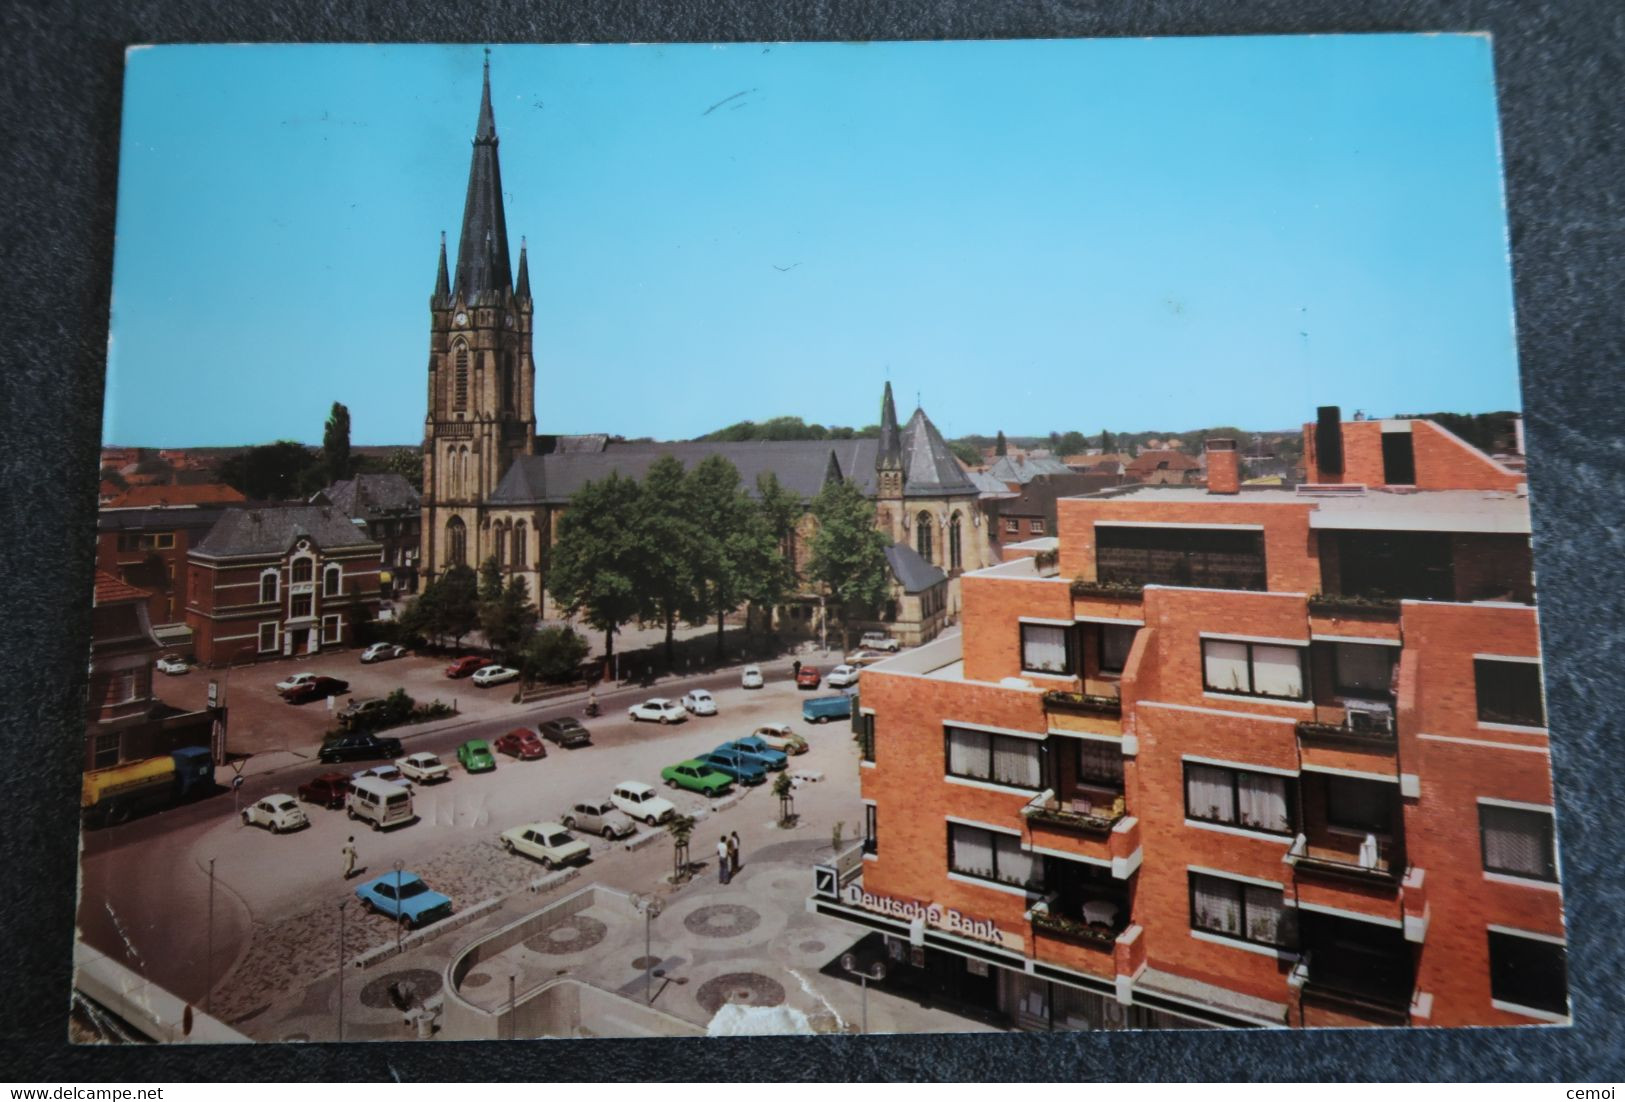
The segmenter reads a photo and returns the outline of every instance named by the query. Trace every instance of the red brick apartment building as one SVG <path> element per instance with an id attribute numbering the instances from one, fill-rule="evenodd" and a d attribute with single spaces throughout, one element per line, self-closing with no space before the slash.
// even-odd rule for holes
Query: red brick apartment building
<path id="1" fill-rule="evenodd" d="M 243 659 L 312 654 L 326 647 L 354 646 L 358 625 L 376 618 L 380 597 L 381 546 L 336 508 L 324 505 L 227 510 L 188 554 L 187 620 L 192 629 L 196 659 L 204 665 L 224 665 Z"/>
<path id="2" fill-rule="evenodd" d="M 1026 1028 L 1555 1024 L 1568 1020 L 1564 932 L 1524 478 L 1427 420 L 1342 421 L 1330 407 L 1306 430 L 1308 483 L 1293 490 L 1240 488 L 1234 441 L 1208 442 L 1208 486 L 1138 486 L 1060 501 L 1056 547 L 964 576 L 963 632 L 865 670 L 858 718 L 867 819 L 862 853 L 818 870 L 809 907 L 882 933 L 892 981 L 980 1004 Z"/>

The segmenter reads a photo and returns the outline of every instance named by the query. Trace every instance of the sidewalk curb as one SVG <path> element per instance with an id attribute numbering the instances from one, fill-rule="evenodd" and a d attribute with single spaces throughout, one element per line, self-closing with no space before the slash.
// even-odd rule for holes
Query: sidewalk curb
<path id="1" fill-rule="evenodd" d="M 399 945 L 388 943 L 359 954 L 350 963 L 353 968 L 364 970 L 400 954 L 408 953 L 464 926 L 490 913 L 502 905 L 504 898 L 496 897 L 481 902 L 425 929 L 417 931 L 402 938 Z"/>

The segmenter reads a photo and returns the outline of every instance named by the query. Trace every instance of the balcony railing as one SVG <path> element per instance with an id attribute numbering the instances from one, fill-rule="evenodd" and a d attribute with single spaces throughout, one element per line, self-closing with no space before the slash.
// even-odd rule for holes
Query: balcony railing
<path id="1" fill-rule="evenodd" d="M 1396 857 L 1393 842 L 1379 840 L 1370 835 L 1351 852 L 1347 847 L 1311 842 L 1304 834 L 1298 834 L 1284 859 L 1300 873 L 1320 875 L 1383 887 L 1397 887 L 1404 871 L 1402 860 Z"/>
<path id="2" fill-rule="evenodd" d="M 1092 923 L 1048 910 L 1046 904 L 1039 904 L 1030 913 L 1031 925 L 1035 931 L 1086 946 L 1108 950 L 1114 949 L 1118 932 L 1106 925 Z"/>
<path id="3" fill-rule="evenodd" d="M 1072 833 L 1093 836 L 1109 835 L 1126 814 L 1125 797 L 1117 796 L 1110 806 L 1103 808 L 1097 803 L 1087 812 L 1063 806 L 1055 797 L 1053 791 L 1045 791 L 1024 806 L 1021 813 L 1031 824 Z"/>
<path id="4" fill-rule="evenodd" d="M 1080 578 L 1071 583 L 1071 594 L 1075 597 L 1125 598 L 1139 601 L 1143 596 L 1143 583 L 1090 581 Z"/>
<path id="5" fill-rule="evenodd" d="M 1363 616 L 1375 618 L 1396 618 L 1400 610 L 1400 600 L 1395 598 L 1352 595 L 1316 594 L 1308 597 L 1308 609 L 1311 614 L 1338 616 Z"/>
<path id="6" fill-rule="evenodd" d="M 1045 691 L 1043 699 L 1046 709 L 1054 711 L 1120 717 L 1123 710 L 1120 697 L 1071 692 L 1060 690 Z"/>
<path id="7" fill-rule="evenodd" d="M 1322 709 L 1317 708 L 1314 719 L 1298 721 L 1295 726 L 1298 737 L 1303 741 L 1340 743 L 1378 749 L 1392 749 L 1397 741 L 1392 709 L 1381 707 L 1364 708 L 1355 702 L 1335 709 L 1326 709 L 1324 719 Z"/>

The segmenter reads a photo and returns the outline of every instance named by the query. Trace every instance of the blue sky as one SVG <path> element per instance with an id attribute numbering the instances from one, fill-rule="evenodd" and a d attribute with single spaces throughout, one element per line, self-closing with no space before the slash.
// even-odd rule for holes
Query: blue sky
<path id="1" fill-rule="evenodd" d="M 888 377 L 905 418 L 917 394 L 945 434 L 1296 426 L 1323 403 L 1376 413 L 1519 408 L 1490 40 L 1479 36 L 1378 36 L 859 44 L 493 47 L 491 79 L 513 251 L 528 236 L 535 307 L 538 431 L 689 437 L 738 420 L 793 414 L 829 425 L 873 423 Z M 168 447 L 319 438 L 331 402 L 350 406 L 355 444 L 419 442 L 426 391 L 428 301 L 441 229 L 455 254 L 483 56 L 476 46 L 147 47 L 128 54 L 104 440 Z"/>

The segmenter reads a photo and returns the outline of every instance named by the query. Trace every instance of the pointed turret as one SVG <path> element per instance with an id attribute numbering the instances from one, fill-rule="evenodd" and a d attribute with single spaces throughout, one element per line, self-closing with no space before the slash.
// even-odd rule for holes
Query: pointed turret
<path id="1" fill-rule="evenodd" d="M 880 434 L 876 465 L 878 471 L 902 470 L 902 453 L 900 436 L 891 385 L 889 381 L 885 384 L 880 422 Z"/>
<path id="2" fill-rule="evenodd" d="M 515 296 L 521 300 L 528 300 L 532 297 L 529 280 L 526 244 L 525 237 L 521 237 L 521 249 L 518 267 L 518 274 L 515 287 Z"/>
<path id="3" fill-rule="evenodd" d="M 435 306 L 442 306 L 449 301 L 450 291 L 447 258 L 446 233 L 442 231 L 440 235 L 440 240 L 437 277 L 433 294 Z"/>
<path id="4" fill-rule="evenodd" d="M 463 302 L 496 301 L 513 286 L 508 247 L 494 116 L 491 104 L 489 58 L 487 53 L 479 115 L 473 149 L 465 207 L 460 235 L 454 292 Z"/>

